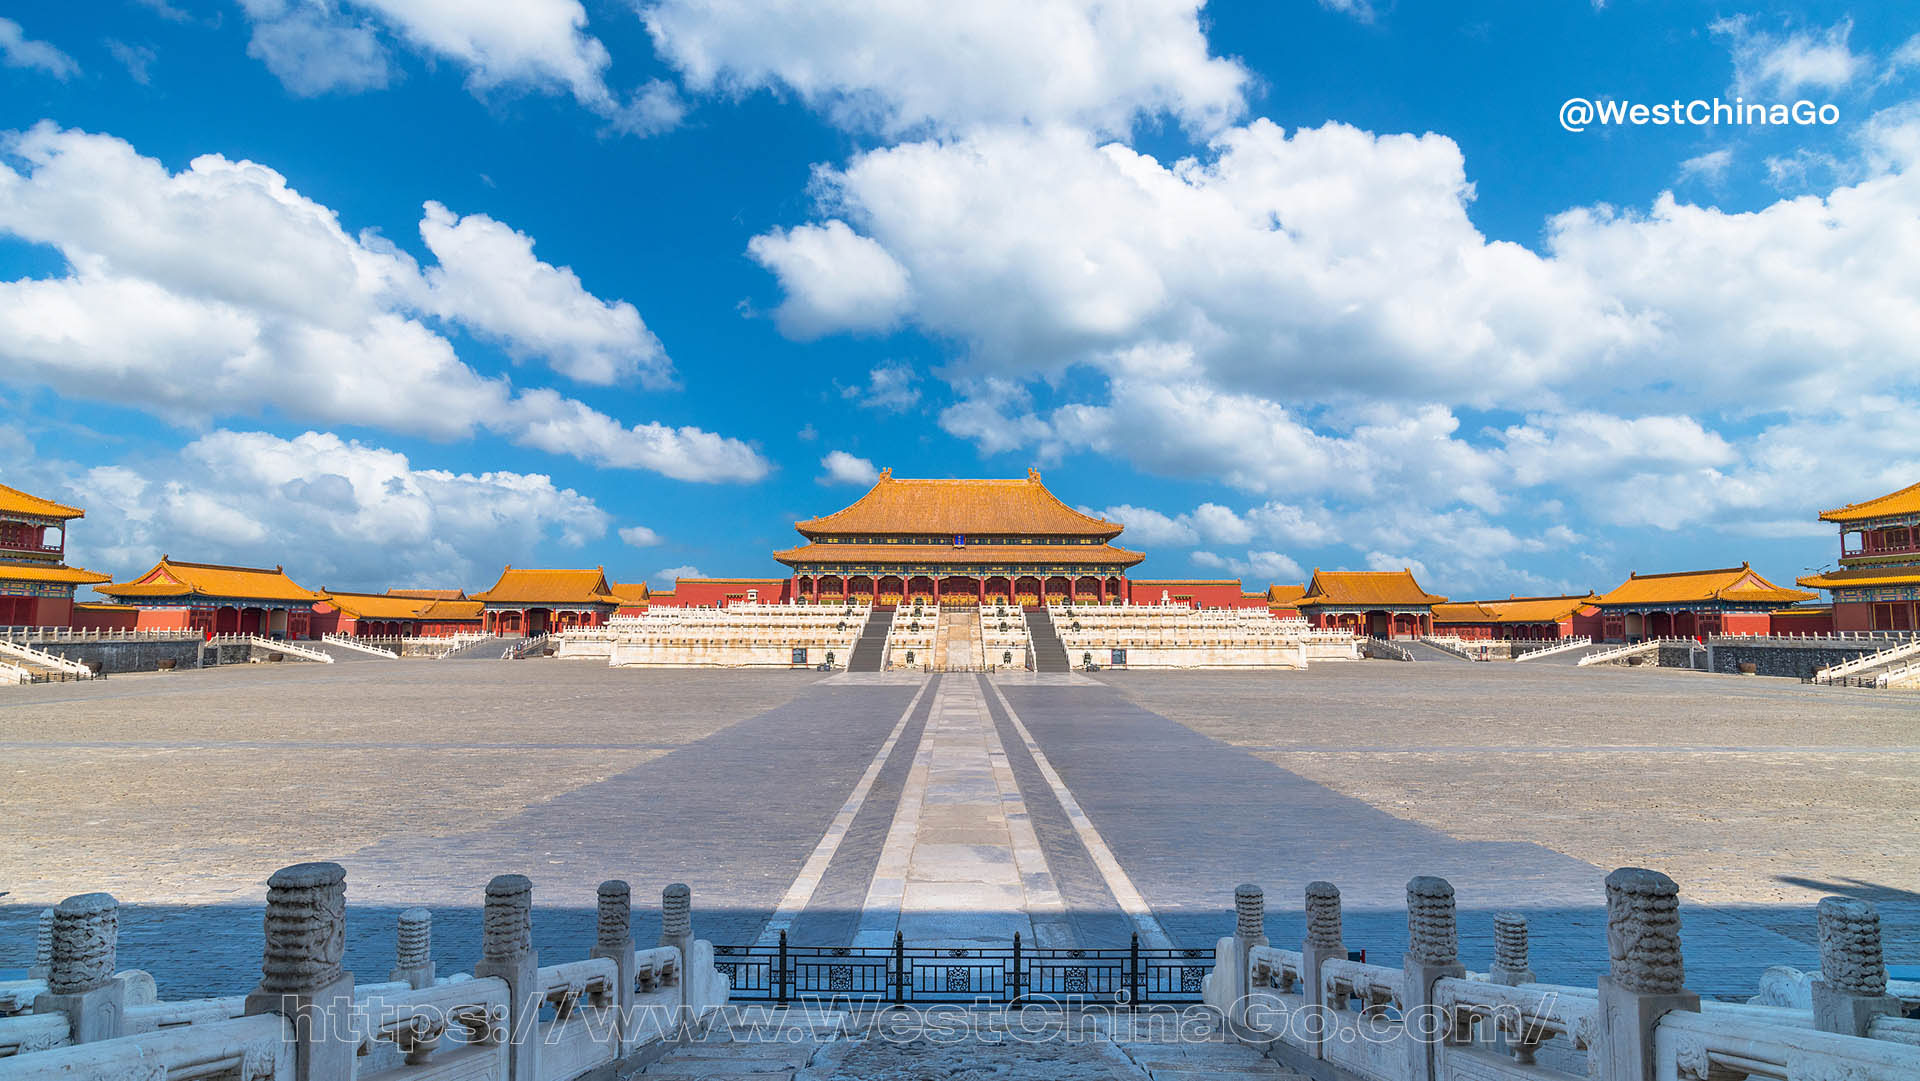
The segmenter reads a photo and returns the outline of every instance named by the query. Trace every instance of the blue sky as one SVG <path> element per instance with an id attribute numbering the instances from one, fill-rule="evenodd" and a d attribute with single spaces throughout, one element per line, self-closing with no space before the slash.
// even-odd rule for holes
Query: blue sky
<path id="1" fill-rule="evenodd" d="M 793 520 L 844 506 L 878 466 L 906 475 L 1016 475 L 1034 465 L 1067 501 L 1126 521 L 1145 575 L 1297 580 L 1311 568 L 1417 567 L 1428 587 L 1460 597 L 1609 587 L 1628 573 L 1740 563 L 1785 580 L 1837 554 L 1817 510 L 1920 481 L 1920 17 L 1890 5 L 1555 0 L 1459 5 L 1347 0 L 986 0 L 966 6 L 904 0 L 106 0 L 80 5 L 25 0 L 0 9 L 0 482 L 83 504 L 72 560 L 124 576 L 159 556 L 283 564 L 308 586 L 489 585 L 500 565 L 605 565 L 615 578 L 772 574 Z M 1713 99 L 1834 105 L 1833 125 L 1560 127 L 1560 103 L 1571 97 L 1636 102 Z"/>

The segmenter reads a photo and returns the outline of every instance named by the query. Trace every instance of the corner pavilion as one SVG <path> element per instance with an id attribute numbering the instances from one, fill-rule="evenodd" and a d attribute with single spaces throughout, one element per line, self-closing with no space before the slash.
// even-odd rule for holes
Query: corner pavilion
<path id="1" fill-rule="evenodd" d="M 66 626 L 73 620 L 75 587 L 109 582 L 111 576 L 65 565 L 64 560 L 67 525 L 71 520 L 83 517 L 85 511 L 0 485 L 0 626 Z"/>
<path id="2" fill-rule="evenodd" d="M 1838 631 L 1911 631 L 1920 629 L 1920 483 L 1886 495 L 1822 513 L 1819 517 L 1840 527 L 1842 546 L 1838 570 L 1798 579 L 1798 585 L 1830 591 L 1833 603 L 1831 629 Z"/>
<path id="3" fill-rule="evenodd" d="M 1037 470 L 1020 479 L 896 479 L 889 468 L 863 497 L 838 513 L 795 523 L 808 543 L 773 555 L 793 571 L 793 596 L 816 604 L 863 598 L 881 606 L 917 601 L 929 603 L 1101 604 L 1122 603 L 1128 597 L 1126 572 L 1145 556 L 1112 546 L 1123 526 L 1071 509 L 1045 487 Z"/>

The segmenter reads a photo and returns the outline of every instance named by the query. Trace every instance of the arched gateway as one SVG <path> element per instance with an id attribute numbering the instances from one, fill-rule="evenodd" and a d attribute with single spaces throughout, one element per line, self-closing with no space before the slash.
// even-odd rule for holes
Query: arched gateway
<path id="1" fill-rule="evenodd" d="M 832 515 L 795 523 L 807 544 L 774 554 L 776 559 L 792 569 L 799 600 L 814 602 L 828 596 L 862 599 L 881 605 L 917 598 L 930 603 L 1118 603 L 1126 597 L 1125 573 L 1145 556 L 1112 546 L 1123 526 L 1073 510 L 1050 493 L 1035 470 L 1022 479 L 898 479 L 885 469 L 872 489 L 849 507 Z"/>

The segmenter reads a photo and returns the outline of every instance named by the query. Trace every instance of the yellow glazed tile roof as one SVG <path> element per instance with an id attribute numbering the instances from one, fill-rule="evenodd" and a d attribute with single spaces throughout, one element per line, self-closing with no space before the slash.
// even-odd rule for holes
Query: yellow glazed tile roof
<path id="1" fill-rule="evenodd" d="M 1297 603 L 1304 597 L 1306 590 L 1306 585 L 1287 585 L 1271 585 L 1266 593 L 1268 605 L 1289 605 Z"/>
<path id="2" fill-rule="evenodd" d="M 1813 598 L 1815 594 L 1775 586 L 1744 563 L 1740 567 L 1646 575 L 1631 574 L 1627 581 L 1599 598 L 1596 603 L 1611 605 L 1706 603 L 1716 601 L 1743 603 L 1792 603 Z"/>
<path id="3" fill-rule="evenodd" d="M 796 523 L 796 529 L 810 538 L 830 533 L 1003 535 L 1016 534 L 1094 536 L 1110 539 L 1122 532 L 1122 525 L 1080 513 L 1063 503 L 1044 486 L 1036 470 L 1019 479 L 912 479 L 892 477 L 891 470 L 883 470 L 873 487 L 856 502 L 835 514 Z"/>
<path id="4" fill-rule="evenodd" d="M 199 596 L 262 600 L 318 602 L 326 599 L 320 594 L 304 589 L 291 580 L 280 567 L 266 569 L 176 561 L 164 556 L 156 566 L 132 582 L 97 587 L 96 592 L 116 597 L 176 597 Z"/>
<path id="5" fill-rule="evenodd" d="M 1131 566 L 1143 561 L 1145 555 L 1104 544 L 1066 545 L 992 544 L 971 545 L 957 548 L 950 545 L 865 544 L 824 544 L 816 543 L 774 553 L 773 559 L 783 563 L 877 563 L 1005 565 L 1012 564 L 1042 564 L 1046 565 L 1098 563 L 1119 566 Z"/>
<path id="6" fill-rule="evenodd" d="M 69 566 L 0 563 L 0 580 L 27 581 L 89 585 L 110 581 L 112 576 Z"/>
<path id="7" fill-rule="evenodd" d="M 1433 605 L 1432 618 L 1436 625 L 1443 624 L 1498 623 L 1498 614 L 1478 602 L 1453 602 Z"/>
<path id="8" fill-rule="evenodd" d="M 1428 593 L 1420 586 L 1408 568 L 1398 572 L 1384 571 L 1353 572 L 1349 571 L 1322 571 L 1315 569 L 1301 603 L 1308 606 L 1396 605 L 1401 606 L 1417 606 L 1444 603 L 1448 598 Z"/>
<path id="9" fill-rule="evenodd" d="M 1920 514 L 1920 482 L 1892 493 L 1836 509 L 1822 512 L 1819 517 L 1823 520 L 1841 523 L 1861 521 L 1884 517 Z"/>
<path id="10" fill-rule="evenodd" d="M 464 590 L 458 589 L 389 589 L 385 595 L 393 597 L 403 597 L 427 600 L 467 600 Z"/>
<path id="11" fill-rule="evenodd" d="M 602 569 L 516 569 L 508 566 L 491 590 L 471 595 L 472 600 L 496 604 L 525 604 L 538 607 L 556 604 L 581 604 L 596 605 L 621 603 L 621 598 L 611 593 Z"/>
<path id="12" fill-rule="evenodd" d="M 427 621 L 470 621 L 477 622 L 482 619 L 484 605 L 481 601 L 462 599 L 431 599 L 417 618 Z"/>
<path id="13" fill-rule="evenodd" d="M 1920 585 L 1920 566 L 1887 566 L 1834 571 L 1798 578 L 1796 584 L 1817 589 L 1826 589 L 1883 586 L 1905 586 Z"/>
<path id="14" fill-rule="evenodd" d="M 1591 607 L 1598 599 L 1595 595 L 1590 594 L 1542 597 L 1511 597 L 1505 600 L 1489 600 L 1481 603 L 1495 614 L 1497 621 L 1525 623 L 1542 623 L 1563 621 L 1585 608 Z"/>
<path id="15" fill-rule="evenodd" d="M 347 614 L 359 619 L 388 620 L 412 620 L 418 618 L 421 612 L 433 602 L 426 599 L 385 594 L 356 593 L 326 590 L 323 586 L 322 592 L 327 602 Z"/>
<path id="16" fill-rule="evenodd" d="M 650 592 L 648 584 L 644 582 L 634 583 L 616 583 L 610 585 L 611 592 L 616 596 L 629 603 L 644 603 L 649 600 Z"/>
<path id="17" fill-rule="evenodd" d="M 58 503 L 0 484 L 0 512 L 59 519 L 63 520 L 85 517 L 82 509 Z"/>

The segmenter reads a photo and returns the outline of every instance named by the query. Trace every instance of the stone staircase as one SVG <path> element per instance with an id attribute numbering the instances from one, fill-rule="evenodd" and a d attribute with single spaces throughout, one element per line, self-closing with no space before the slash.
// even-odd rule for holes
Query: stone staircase
<path id="1" fill-rule="evenodd" d="M 529 640 L 525 638 L 503 637 L 489 637 L 450 651 L 442 656 L 440 660 L 500 660 L 505 651 L 523 646 Z"/>
<path id="2" fill-rule="evenodd" d="M 1066 673 L 1071 671 L 1071 662 L 1063 642 L 1057 634 L 1048 611 L 1043 607 L 1032 607 L 1024 611 L 1034 658 L 1034 671 L 1044 673 Z"/>
<path id="3" fill-rule="evenodd" d="M 0 664 L 5 664 L 10 672 L 24 672 L 28 682 L 54 682 L 90 679 L 94 678 L 92 671 L 85 665 L 33 647 L 10 641 L 0 641 Z"/>
<path id="4" fill-rule="evenodd" d="M 742 1006 L 733 1013 L 734 1021 L 669 1052 L 635 1076 L 662 1081 L 916 1081 L 927 1078 L 1003 1078 L 1013 1081 L 1215 1081 L 1225 1078 L 1300 1081 L 1302 1076 L 1191 1021 L 1177 1024 L 1150 1014 L 1101 1016 L 1031 1010 L 1015 1015 L 996 1010 L 958 1011 L 934 1021 L 912 1012 L 849 1014 L 845 1012 Z"/>
<path id="5" fill-rule="evenodd" d="M 876 673 L 882 671 L 885 661 L 885 645 L 895 614 L 896 609 L 876 607 L 871 612 L 862 632 L 849 656 L 847 668 L 848 672 L 869 672 Z"/>
<path id="6" fill-rule="evenodd" d="M 1425 641 L 1413 639 L 1396 639 L 1393 643 L 1409 653 L 1414 661 L 1440 661 L 1473 663 L 1471 658 Z"/>
<path id="7" fill-rule="evenodd" d="M 963 671 L 981 667 L 984 663 L 984 644 L 982 639 L 979 612 L 976 607 L 960 607 L 946 606 L 941 609 L 934 645 L 933 664 L 936 671 Z"/>

